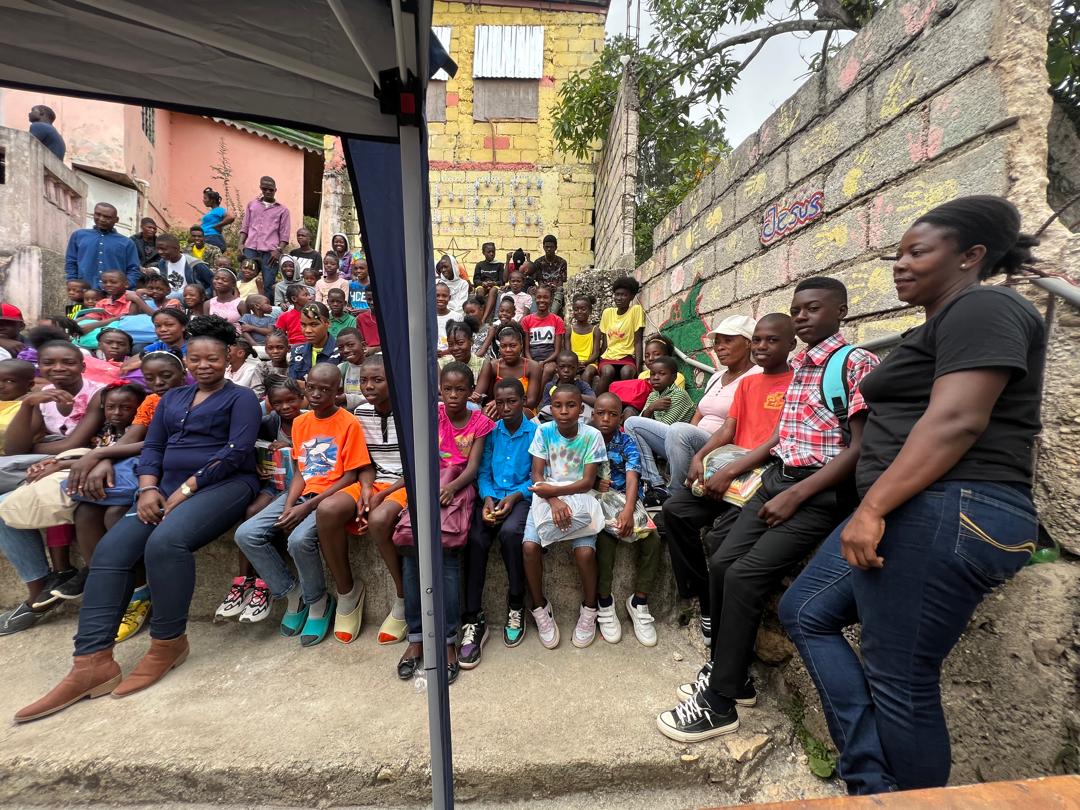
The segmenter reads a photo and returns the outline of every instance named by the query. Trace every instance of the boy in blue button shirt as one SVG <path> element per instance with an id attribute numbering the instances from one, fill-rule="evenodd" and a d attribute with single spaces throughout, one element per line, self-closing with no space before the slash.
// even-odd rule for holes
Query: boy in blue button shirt
<path id="1" fill-rule="evenodd" d="M 478 474 L 479 500 L 468 538 L 466 572 L 466 597 L 462 620 L 462 641 L 458 660 L 463 670 L 477 667 L 488 632 L 483 612 L 483 596 L 489 551 L 494 539 L 498 537 L 508 575 L 508 614 L 503 633 L 504 645 L 515 648 L 523 640 L 526 627 L 524 613 L 525 581 L 522 544 L 525 525 L 531 504 L 531 458 L 529 450 L 537 425 L 523 418 L 525 391 L 517 378 L 505 378 L 496 383 L 493 393 L 497 414 L 501 417 L 486 442 Z"/>

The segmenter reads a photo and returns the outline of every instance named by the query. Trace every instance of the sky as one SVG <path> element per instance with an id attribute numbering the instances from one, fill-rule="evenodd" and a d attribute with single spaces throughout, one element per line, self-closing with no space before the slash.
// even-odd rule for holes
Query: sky
<path id="1" fill-rule="evenodd" d="M 790 34 L 775 37 L 769 41 L 743 74 L 732 94 L 722 101 L 726 111 L 725 127 L 729 144 L 734 148 L 759 128 L 766 118 L 805 81 L 808 70 L 807 62 L 822 46 L 824 31 L 810 35 Z M 607 35 L 625 34 L 628 9 L 625 0 L 612 0 L 606 24 Z M 642 2 L 640 35 L 643 45 L 655 32 L 648 11 L 648 0 L 631 0 L 632 23 L 637 18 L 637 2 Z M 777 19 L 789 16 L 790 0 L 770 0 L 766 12 Z M 764 19 L 754 24 L 722 31 L 724 37 L 767 25 Z M 732 50 L 737 57 L 745 56 L 754 45 L 746 45 Z M 851 38 L 850 32 L 844 32 L 841 42 Z"/>

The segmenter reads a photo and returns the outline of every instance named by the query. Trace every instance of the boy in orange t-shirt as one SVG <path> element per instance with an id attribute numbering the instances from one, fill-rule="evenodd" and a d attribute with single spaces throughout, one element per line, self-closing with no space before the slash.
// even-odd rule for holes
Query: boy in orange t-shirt
<path id="1" fill-rule="evenodd" d="M 350 412 L 335 405 L 341 386 L 341 374 L 335 364 L 324 363 L 315 365 L 308 374 L 305 392 L 311 411 L 296 417 L 292 427 L 294 474 L 289 490 L 238 528 L 234 536 L 237 544 L 257 571 L 272 598 L 287 598 L 288 605 L 280 627 L 284 636 L 299 636 L 302 646 L 312 646 L 322 641 L 333 626 L 336 639 L 347 644 L 358 636 L 364 601 L 364 582 L 354 582 L 348 558 L 346 527 L 356 516 L 358 503 L 366 504 L 371 494 L 374 471 L 360 424 Z M 300 583 L 296 582 L 271 542 L 278 530 L 288 535 L 288 550 L 297 567 Z M 252 598 L 238 620 L 243 623 L 265 620 L 270 611 L 270 600 Z M 337 598 L 327 592 L 320 546 L 336 585 Z"/>

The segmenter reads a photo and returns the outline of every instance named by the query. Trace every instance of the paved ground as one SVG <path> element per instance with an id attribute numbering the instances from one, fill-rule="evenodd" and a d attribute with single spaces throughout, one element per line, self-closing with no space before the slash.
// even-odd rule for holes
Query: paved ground
<path id="1" fill-rule="evenodd" d="M 0 803 L 21 805 L 209 803 L 214 805 L 361 806 L 416 806 L 430 797 L 425 695 L 392 674 L 403 647 L 379 648 L 372 625 L 349 647 L 330 641 L 311 650 L 278 636 L 273 621 L 255 627 L 197 622 L 191 626 L 192 654 L 186 664 L 148 692 L 122 700 L 102 697 L 28 726 L 0 725 Z M 457 798 L 478 807 L 674 807 L 833 794 L 837 787 L 810 776 L 792 748 L 787 723 L 772 701 L 744 713 L 742 731 L 691 749 L 664 739 L 653 726 L 656 713 L 674 704 L 674 686 L 694 675 L 698 659 L 683 631 L 664 625 L 657 648 L 644 649 L 630 636 L 614 647 L 600 642 L 580 651 L 565 642 L 556 652 L 543 651 L 532 627 L 524 645 L 508 651 L 497 638 L 488 644 L 483 664 L 451 687 Z M 4 719 L 66 673 L 75 618 L 69 612 L 19 636 L 0 639 L 0 673 L 6 685 L 0 701 Z M 148 640 L 140 636 L 118 648 L 117 658 L 127 671 L 143 652 Z M 568 636 L 571 617 L 561 617 Z"/>

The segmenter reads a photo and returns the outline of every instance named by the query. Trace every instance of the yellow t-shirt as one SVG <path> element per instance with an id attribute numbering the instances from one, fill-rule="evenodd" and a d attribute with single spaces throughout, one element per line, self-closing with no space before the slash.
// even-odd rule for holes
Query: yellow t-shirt
<path id="1" fill-rule="evenodd" d="M 675 383 L 677 386 L 685 390 L 685 377 L 681 372 L 677 372 Z M 649 379 L 651 375 L 651 371 L 647 369 L 640 373 L 638 379 Z"/>
<path id="2" fill-rule="evenodd" d="M 591 358 L 594 348 L 594 332 L 591 328 L 587 334 L 577 334 L 571 327 L 567 329 L 570 336 L 570 348 L 577 356 L 580 363 L 585 363 Z"/>
<path id="3" fill-rule="evenodd" d="M 194 244 L 190 244 L 190 254 L 195 258 L 202 261 L 205 251 L 205 245 L 201 248 L 200 248 Z"/>
<path id="4" fill-rule="evenodd" d="M 21 406 L 21 399 L 12 401 L 0 401 L 0 446 L 2 446 L 3 440 L 10 423 Z"/>
<path id="5" fill-rule="evenodd" d="M 634 304 L 624 314 L 619 315 L 615 307 L 609 307 L 603 311 L 599 327 L 601 331 L 607 338 L 607 348 L 601 359 L 616 360 L 634 356 L 635 350 L 635 336 L 638 330 L 643 328 L 645 324 L 644 311 L 640 305 Z"/>

